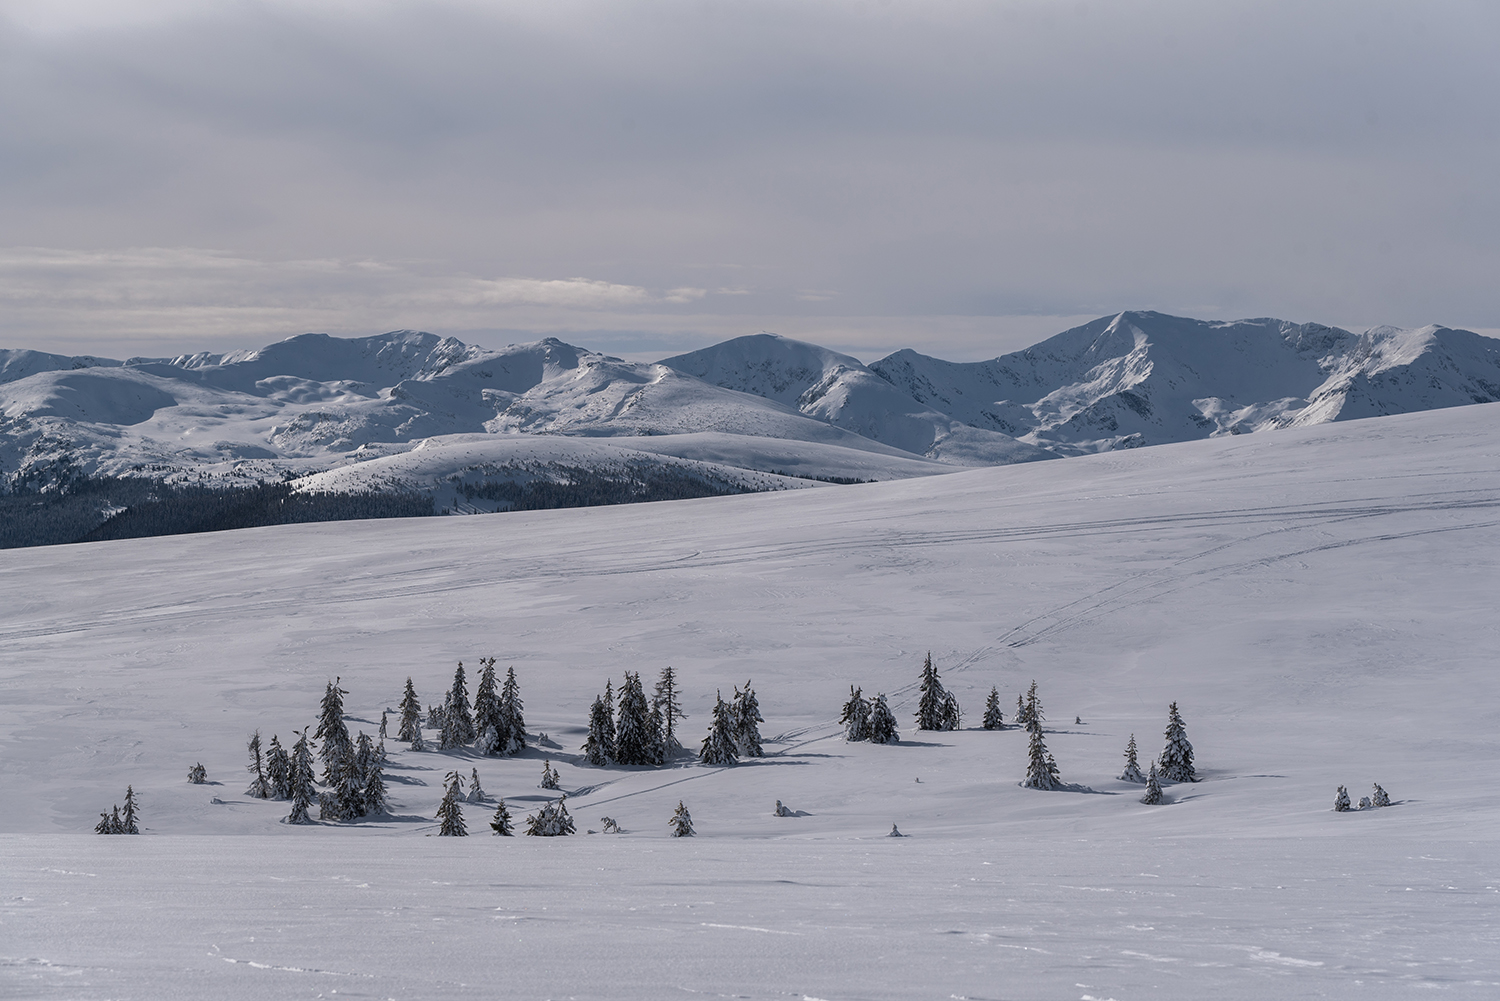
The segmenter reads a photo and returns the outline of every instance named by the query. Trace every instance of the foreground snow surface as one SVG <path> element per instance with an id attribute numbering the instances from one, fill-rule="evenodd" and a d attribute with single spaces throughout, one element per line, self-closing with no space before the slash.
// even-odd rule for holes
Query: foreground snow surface
<path id="1" fill-rule="evenodd" d="M 394 522 L 313 525 L 0 553 L 0 996 L 25 997 L 451 997 L 1180 998 L 1409 997 L 1417 986 L 1491 998 L 1500 984 L 1499 740 L 1500 405 L 1483 405 L 887 483 L 650 505 Z M 513 760 L 392 749 L 392 818 L 353 825 L 284 826 L 285 804 L 244 798 L 244 739 L 309 725 L 327 679 L 341 677 L 353 728 L 373 731 L 409 674 L 426 703 L 451 683 L 454 662 L 492 654 L 518 671 L 530 730 L 552 741 Z M 730 768 L 592 769 L 576 758 L 589 701 L 627 669 L 650 679 L 667 663 L 679 668 L 686 693 L 685 744 L 700 739 L 716 692 L 753 679 L 765 718 L 768 758 Z M 992 684 L 1007 712 L 1034 678 L 1049 718 L 1046 740 L 1073 792 L 1023 790 L 1024 732 L 915 732 L 915 676 L 927 649 L 975 727 Z M 559 768 L 579 837 L 494 839 L 484 825 L 494 806 L 466 807 L 471 839 L 427 839 L 446 770 L 471 771 L 521 819 L 545 798 L 536 785 L 544 756 Z M 1130 733 L 1151 758 L 1173 699 L 1185 717 L 1203 781 L 1167 787 L 1167 806 L 1141 807 L 1138 787 L 1116 780 Z M 891 748 L 842 742 L 835 721 L 850 684 L 890 696 L 904 740 Z M 130 783 L 141 796 L 145 836 L 108 838 L 84 834 Z M 1364 796 L 1376 781 L 1392 793 L 1391 809 L 1331 813 L 1336 785 Z M 665 822 L 679 799 L 691 807 L 699 837 L 668 839 Z M 187 785 L 186 768 L 201 760 L 212 784 Z M 608 814 L 626 834 L 586 836 Z M 771 817 L 778 798 L 799 815 Z"/>

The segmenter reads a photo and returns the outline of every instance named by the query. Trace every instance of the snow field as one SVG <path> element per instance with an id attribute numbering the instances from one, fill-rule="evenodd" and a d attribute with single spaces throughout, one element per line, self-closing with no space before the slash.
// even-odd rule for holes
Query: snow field
<path id="1" fill-rule="evenodd" d="M 1401 997 L 1418 984 L 1489 997 L 1499 979 L 1496 850 L 1500 622 L 1500 405 L 1484 405 L 888 483 L 640 506 L 399 522 L 325 524 L 0 553 L 0 768 L 5 882 L 0 989 L 24 997 L 245 996 L 469 997 L 505 982 L 510 996 L 651 997 L 701 992 L 763 997 Z M 288 828 L 284 804 L 246 800 L 245 740 L 312 724 L 327 679 L 341 676 L 352 730 L 373 732 L 410 673 L 424 703 L 438 702 L 460 658 L 470 670 L 487 654 L 517 668 L 529 726 L 561 744 L 509 760 L 390 749 L 391 820 Z M 677 667 L 686 697 L 682 742 L 697 747 L 717 690 L 754 681 L 769 758 L 729 768 L 593 769 L 574 764 L 589 704 L 608 679 L 639 669 L 647 686 L 666 663 Z M 506 798 L 518 823 L 538 802 L 542 755 L 557 764 L 580 832 L 614 816 L 628 834 L 495 840 L 484 825 L 494 807 L 465 807 L 471 839 L 429 839 L 444 772 L 478 767 L 487 794 Z M 997 684 L 1006 717 L 1034 677 L 1062 778 L 1097 794 L 1021 790 L 1026 734 L 977 730 L 985 696 Z M 1131 732 L 1147 766 L 1176 699 L 1204 781 L 1166 787 L 1167 806 L 1140 806 L 1140 787 L 1116 781 Z M 904 741 L 891 747 L 842 742 L 836 720 L 850 684 L 890 697 Z M 911 729 L 920 664 L 927 649 L 974 730 L 934 734 Z M 141 795 L 144 838 L 83 835 L 130 783 Z M 1330 810 L 1339 783 L 1358 800 L 1378 781 L 1392 794 L 1393 808 L 1338 815 Z M 679 798 L 691 809 L 699 837 L 670 840 L 665 824 Z M 185 782 L 195 760 L 219 786 Z M 775 799 L 806 816 L 772 818 Z M 910 839 L 883 839 L 894 821 Z"/>

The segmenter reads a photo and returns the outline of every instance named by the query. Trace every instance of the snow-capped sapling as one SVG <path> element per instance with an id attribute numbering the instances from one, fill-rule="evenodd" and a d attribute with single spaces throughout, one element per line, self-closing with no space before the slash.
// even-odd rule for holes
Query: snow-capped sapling
<path id="1" fill-rule="evenodd" d="M 1372 800 L 1372 805 L 1377 808 L 1390 806 L 1391 802 L 1389 797 L 1385 790 L 1377 783 L 1373 785 Z"/>
<path id="2" fill-rule="evenodd" d="M 477 768 L 472 768 L 470 788 L 467 797 L 467 802 L 474 803 L 483 803 L 486 799 L 486 795 L 481 786 L 479 777 L 477 772 Z"/>
<path id="3" fill-rule="evenodd" d="M 550 790 L 556 790 L 560 788 L 559 783 L 559 774 L 550 766 L 550 760 L 544 760 L 544 769 L 541 780 L 539 784 L 539 788 Z"/>
<path id="4" fill-rule="evenodd" d="M 987 699 L 982 724 L 985 730 L 1000 730 L 1004 728 L 1003 721 L 1003 716 L 1000 706 L 997 686 L 992 686 L 992 690 Z"/>
<path id="5" fill-rule="evenodd" d="M 1155 765 L 1153 763 L 1146 781 L 1146 790 L 1140 802 L 1147 805 L 1156 805 L 1162 802 L 1162 791 L 1157 776 Z"/>
<path id="6" fill-rule="evenodd" d="M 200 762 L 190 767 L 187 777 L 190 784 L 203 784 L 207 782 L 206 770 Z"/>
<path id="7" fill-rule="evenodd" d="M 1138 783 L 1143 783 L 1147 781 L 1139 769 L 1137 746 L 1133 732 L 1128 742 L 1125 753 L 1126 765 L 1119 779 L 1123 781 Z"/>
<path id="8" fill-rule="evenodd" d="M 669 822 L 672 837 L 685 837 L 694 836 L 695 832 L 690 814 L 683 801 L 680 801 Z"/>
<path id="9" fill-rule="evenodd" d="M 503 798 L 498 804 L 494 816 L 489 825 L 497 836 L 513 836 L 514 830 L 510 814 Z"/>
<path id="10" fill-rule="evenodd" d="M 1335 812 L 1348 812 L 1351 808 L 1351 801 L 1346 789 L 1342 784 L 1338 788 L 1335 803 L 1333 808 Z"/>
<path id="11" fill-rule="evenodd" d="M 456 771 L 450 771 L 446 777 L 447 787 L 437 812 L 437 817 L 440 822 L 438 836 L 466 836 L 467 832 L 461 806 L 462 794 L 462 781 Z"/>

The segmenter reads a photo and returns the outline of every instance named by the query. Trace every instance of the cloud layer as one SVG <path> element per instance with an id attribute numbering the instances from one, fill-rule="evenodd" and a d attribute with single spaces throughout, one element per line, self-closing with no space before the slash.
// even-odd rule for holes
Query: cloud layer
<path id="1" fill-rule="evenodd" d="M 841 332 L 843 348 L 880 345 L 905 323 L 913 347 L 973 357 L 1009 349 L 1031 316 L 1068 317 L 1142 306 L 1205 316 L 1277 315 L 1330 322 L 1500 326 L 1492 279 L 1500 270 L 1499 8 L 1484 2 L 1352 3 L 578 3 L 543 4 L 454 3 L 161 5 L 86 3 L 16 6 L 0 32 L 0 231 L 14 248 L 0 257 L 0 339 L 18 346 L 155 338 L 193 349 L 209 338 L 252 343 L 312 326 L 343 332 L 405 326 L 512 334 L 570 329 L 603 332 L 602 349 L 792 323 L 802 335 Z M 954 317 L 988 318 L 995 345 L 949 342 Z"/>

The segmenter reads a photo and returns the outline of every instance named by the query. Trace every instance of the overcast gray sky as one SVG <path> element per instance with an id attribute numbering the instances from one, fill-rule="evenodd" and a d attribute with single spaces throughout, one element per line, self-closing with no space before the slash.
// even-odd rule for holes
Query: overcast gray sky
<path id="1" fill-rule="evenodd" d="M 1272 316 L 1349 326 L 1443 324 L 1495 332 L 1500 320 L 1500 6 L 1492 0 L 1307 2 L 727 2 L 154 2 L 150 0 L 0 0 L 0 345 L 119 356 L 258 345 L 309 329 L 352 335 L 413 326 L 495 347 L 549 334 L 631 358 L 656 357 L 766 328 L 872 359 L 903 346 L 958 360 L 992 357 L 1097 315 L 1141 307 L 1206 318 Z"/>

